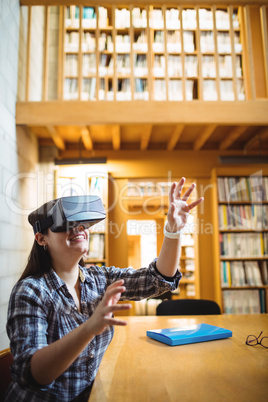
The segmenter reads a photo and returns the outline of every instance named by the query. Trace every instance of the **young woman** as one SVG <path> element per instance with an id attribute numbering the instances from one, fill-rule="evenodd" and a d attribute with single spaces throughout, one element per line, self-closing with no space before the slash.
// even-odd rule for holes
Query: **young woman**
<path id="1" fill-rule="evenodd" d="M 136 270 L 128 268 L 123 269 L 112 267 L 96 267 L 84 268 L 81 259 L 88 249 L 89 231 L 83 223 L 67 231 L 54 232 L 50 228 L 35 232 L 35 241 L 26 268 L 11 294 L 8 312 L 7 332 L 10 339 L 10 346 L 14 360 L 12 368 L 13 381 L 6 394 L 5 401 L 80 401 L 88 399 L 89 393 L 103 356 L 113 336 L 115 325 L 126 325 L 126 322 L 113 316 L 115 312 L 130 309 L 130 304 L 117 304 L 118 300 L 138 300 L 177 289 L 181 275 L 177 269 L 179 264 L 181 235 L 180 231 L 186 223 L 189 211 L 202 202 L 201 198 L 187 205 L 187 201 L 194 188 L 193 183 L 181 198 L 185 178 L 182 178 L 178 184 L 173 183 L 170 192 L 170 202 L 165 229 L 165 236 L 159 257 L 147 267 Z M 29 220 L 33 227 L 40 216 L 40 209 L 38 213 L 30 213 Z M 55 202 L 46 203 L 46 210 L 41 218 L 45 219 Z"/>

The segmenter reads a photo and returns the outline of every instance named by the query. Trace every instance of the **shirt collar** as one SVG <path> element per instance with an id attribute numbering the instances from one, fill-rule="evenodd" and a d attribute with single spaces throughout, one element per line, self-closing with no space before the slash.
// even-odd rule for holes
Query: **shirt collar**
<path id="1" fill-rule="evenodd" d="M 60 278 L 54 270 L 55 269 L 51 268 L 48 273 L 45 274 L 45 278 L 47 282 L 48 286 L 54 290 L 56 290 L 66 285 L 64 281 Z M 90 277 L 87 270 L 83 267 L 79 266 L 79 277 L 81 282 L 84 283 L 85 281 L 88 282 L 90 281 Z"/>

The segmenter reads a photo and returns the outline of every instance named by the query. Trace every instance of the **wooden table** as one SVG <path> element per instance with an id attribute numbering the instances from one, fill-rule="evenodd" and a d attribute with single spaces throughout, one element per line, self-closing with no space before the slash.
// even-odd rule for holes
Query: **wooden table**
<path id="1" fill-rule="evenodd" d="M 121 402 L 166 402 L 173 401 L 206 402 L 210 401 L 255 402 L 268 400 L 268 350 L 259 345 L 252 347 L 246 345 L 245 341 L 249 333 L 258 336 L 260 332 L 264 331 L 263 336 L 268 336 L 268 314 L 262 315 L 234 315 L 171 317 L 164 316 L 124 317 L 128 322 L 127 327 L 116 327 L 114 338 L 104 357 L 94 383 L 89 402 L 103 402 L 108 401 Z M 200 323 L 205 323 L 227 328 L 233 332 L 233 338 L 172 347 L 148 338 L 145 334 L 147 330 L 191 325 Z"/>

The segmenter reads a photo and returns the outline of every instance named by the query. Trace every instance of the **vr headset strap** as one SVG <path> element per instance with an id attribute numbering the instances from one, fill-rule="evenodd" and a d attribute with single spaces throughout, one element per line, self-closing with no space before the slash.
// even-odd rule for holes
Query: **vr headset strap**
<path id="1" fill-rule="evenodd" d="M 50 216 L 41 221 L 37 220 L 33 226 L 34 232 L 35 233 L 42 233 L 42 231 L 48 228 L 53 225 L 53 220 L 52 216 Z"/>

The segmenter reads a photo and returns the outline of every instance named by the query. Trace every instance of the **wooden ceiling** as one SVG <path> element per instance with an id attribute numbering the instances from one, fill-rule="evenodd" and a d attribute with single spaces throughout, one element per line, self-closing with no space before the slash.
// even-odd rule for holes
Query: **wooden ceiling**
<path id="1" fill-rule="evenodd" d="M 232 125 L 210 124 L 115 124 L 96 125 L 95 124 L 86 126 L 70 125 L 66 126 L 60 125 L 39 126 L 33 125 L 27 127 L 37 136 L 40 145 L 55 145 L 58 149 L 60 154 L 64 155 L 65 151 L 77 150 L 98 151 L 126 151 L 130 150 L 141 151 L 148 151 L 153 150 L 158 151 L 191 150 L 199 151 L 206 150 L 231 151 L 242 151 L 248 153 L 268 153 L 268 126 L 260 125 Z"/>

